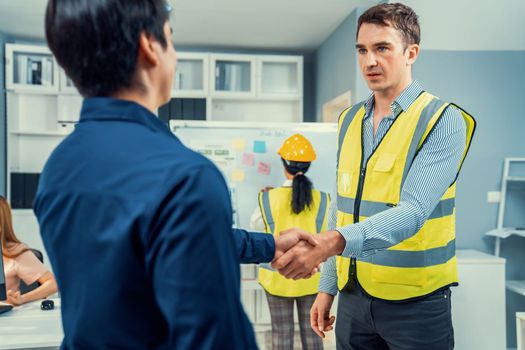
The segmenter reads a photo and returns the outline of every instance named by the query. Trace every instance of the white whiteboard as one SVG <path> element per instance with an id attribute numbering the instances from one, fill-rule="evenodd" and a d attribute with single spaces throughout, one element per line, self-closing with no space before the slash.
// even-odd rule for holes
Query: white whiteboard
<path id="1" fill-rule="evenodd" d="M 170 120 L 170 129 L 186 146 L 205 155 L 213 161 L 221 170 L 232 192 L 232 200 L 239 227 L 249 229 L 249 221 L 254 208 L 258 207 L 258 191 L 267 186 L 277 187 L 281 186 L 285 179 L 281 160 L 277 152 L 284 140 L 295 133 L 300 133 L 310 140 L 317 154 L 317 158 L 312 164 L 307 174 L 317 189 L 330 193 L 334 186 L 335 182 L 337 139 L 337 125 L 333 123 L 259 123 L 237 122 L 189 121 Z"/>

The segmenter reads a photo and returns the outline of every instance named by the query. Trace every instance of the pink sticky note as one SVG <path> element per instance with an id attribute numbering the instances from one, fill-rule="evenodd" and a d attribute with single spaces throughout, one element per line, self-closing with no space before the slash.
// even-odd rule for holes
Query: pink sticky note
<path id="1" fill-rule="evenodd" d="M 259 162 L 258 165 L 257 171 L 259 174 L 268 175 L 269 175 L 271 171 L 270 164 L 262 162 Z"/>
<path id="2" fill-rule="evenodd" d="M 242 159 L 242 163 L 245 165 L 249 166 L 253 166 L 255 162 L 255 159 L 254 154 L 248 153 L 244 153 Z"/>

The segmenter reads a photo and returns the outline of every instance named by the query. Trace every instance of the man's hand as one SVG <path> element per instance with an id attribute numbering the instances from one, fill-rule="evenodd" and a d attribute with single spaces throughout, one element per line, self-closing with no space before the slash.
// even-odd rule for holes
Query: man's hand
<path id="1" fill-rule="evenodd" d="M 322 338 L 326 338 L 324 332 L 333 330 L 333 325 L 335 321 L 335 316 L 328 316 L 334 299 L 334 296 L 323 292 L 319 292 L 314 302 L 310 311 L 310 320 L 311 326 L 314 332 Z"/>
<path id="2" fill-rule="evenodd" d="M 311 272 L 329 257 L 334 255 L 339 254 L 343 251 L 345 244 L 344 238 L 336 231 L 328 231 L 315 236 L 319 244 L 315 245 L 311 245 L 304 242 L 299 242 L 294 246 L 289 249 L 281 256 L 277 256 L 272 263 L 272 267 L 278 270 L 284 277 L 292 279 L 307 278 L 311 276 Z M 281 232 L 281 235 L 285 235 L 292 234 L 296 235 L 301 234 L 309 234 L 301 229 L 293 228 Z"/>
<path id="3" fill-rule="evenodd" d="M 301 241 L 306 241 L 309 245 L 314 246 L 318 245 L 319 243 L 315 236 L 308 233 L 304 231 L 298 230 L 293 231 L 291 230 L 288 230 L 281 232 L 279 236 L 275 237 L 275 253 L 273 261 L 280 258 L 282 255 Z"/>

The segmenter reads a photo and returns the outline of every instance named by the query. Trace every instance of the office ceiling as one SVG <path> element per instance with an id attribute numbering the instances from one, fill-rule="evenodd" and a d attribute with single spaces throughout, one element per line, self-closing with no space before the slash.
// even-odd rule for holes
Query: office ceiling
<path id="1" fill-rule="evenodd" d="M 177 0 L 169 0 L 176 7 L 171 20 L 176 44 L 182 46 L 245 48 L 286 50 L 315 50 L 356 7 L 363 6 L 367 7 L 376 4 L 380 0 Z M 503 0 L 497 3 L 477 0 L 442 0 L 438 1 L 418 0 L 403 0 L 402 2 L 414 8 L 420 17 L 422 27 L 423 49 L 446 50 L 525 50 L 525 0 Z M 0 0 L 0 31 L 18 38 L 44 40 L 43 17 L 47 0 Z"/>
<path id="2" fill-rule="evenodd" d="M 379 2 L 375 0 L 267 0 L 260 1 L 250 0 L 171 0 L 175 10 L 171 19 L 176 44 L 186 46 L 249 48 L 293 50 L 307 50 L 316 49 L 357 6 L 371 6 Z M 14 36 L 44 40 L 43 17 L 47 0 L 0 0 L 0 31 Z"/>

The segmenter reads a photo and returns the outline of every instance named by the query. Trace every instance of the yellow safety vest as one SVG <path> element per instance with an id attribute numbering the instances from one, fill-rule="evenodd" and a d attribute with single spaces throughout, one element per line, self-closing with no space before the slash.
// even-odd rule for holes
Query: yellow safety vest
<path id="1" fill-rule="evenodd" d="M 328 194 L 314 189 L 312 192 L 313 200 L 310 208 L 306 208 L 301 213 L 297 214 L 293 213 L 290 206 L 292 193 L 292 187 L 280 187 L 268 191 L 259 193 L 259 203 L 263 219 L 267 233 L 274 234 L 278 236 L 280 232 L 289 228 L 297 227 L 313 234 L 325 231 L 329 203 L 330 199 Z M 319 282 L 320 274 L 318 273 L 308 279 L 294 280 L 285 278 L 276 271 L 268 264 L 260 264 L 259 273 L 259 282 L 266 291 L 275 296 L 294 297 L 316 294 Z"/>
<path id="2" fill-rule="evenodd" d="M 447 108 L 456 108 L 461 112 L 467 127 L 467 139 L 461 164 L 465 158 L 473 136 L 476 123 L 473 117 L 456 105 L 444 102 L 424 91 L 411 105 L 407 110 L 399 114 L 382 140 L 367 162 L 362 157 L 362 127 L 365 114 L 364 102 L 343 111 L 339 120 L 339 143 L 337 173 L 338 199 L 337 228 L 361 221 L 368 217 L 393 207 L 399 202 L 401 189 L 412 163 L 428 136 Z M 419 231 L 409 238 L 390 248 L 379 251 L 367 258 L 350 259 L 338 256 L 336 260 L 339 291 L 351 286 L 350 274 L 356 273 L 355 278 L 366 293 L 374 297 L 387 300 L 406 300 L 427 295 L 445 286 L 458 284 L 455 250 L 455 199 L 456 181 L 454 181 L 442 197 L 436 208 Z"/>

